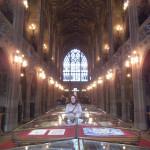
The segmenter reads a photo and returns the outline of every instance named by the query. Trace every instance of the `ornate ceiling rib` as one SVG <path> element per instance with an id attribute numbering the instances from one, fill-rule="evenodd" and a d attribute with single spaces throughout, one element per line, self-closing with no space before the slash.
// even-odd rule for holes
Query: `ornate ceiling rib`
<path id="1" fill-rule="evenodd" d="M 102 0 L 49 0 L 52 6 L 53 5 L 56 9 L 56 15 L 57 13 L 56 20 L 58 21 L 55 21 L 59 24 L 60 30 L 59 28 L 60 33 L 59 34 L 62 39 L 63 37 L 63 45 L 65 49 L 63 50 L 67 51 L 70 50 L 69 48 L 74 46 L 74 48 L 81 47 L 88 47 L 89 45 L 89 41 L 93 28 L 95 25 L 97 21 L 97 8 L 101 9 L 104 8 Z"/>

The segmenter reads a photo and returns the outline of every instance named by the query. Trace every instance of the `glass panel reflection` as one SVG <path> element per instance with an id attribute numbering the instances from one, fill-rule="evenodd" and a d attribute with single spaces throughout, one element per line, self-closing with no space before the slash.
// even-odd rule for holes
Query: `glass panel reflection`
<path id="1" fill-rule="evenodd" d="M 19 147 L 11 149 L 12 150 L 78 150 L 78 141 L 75 139 L 71 140 L 65 141 L 58 141 L 49 143 L 36 145 L 32 145 L 21 147 Z"/>
<path id="2" fill-rule="evenodd" d="M 85 150 L 149 150 L 149 148 L 144 148 L 136 146 L 129 145 L 123 144 L 108 143 L 104 142 L 100 142 L 87 140 L 83 140 L 83 146 Z"/>

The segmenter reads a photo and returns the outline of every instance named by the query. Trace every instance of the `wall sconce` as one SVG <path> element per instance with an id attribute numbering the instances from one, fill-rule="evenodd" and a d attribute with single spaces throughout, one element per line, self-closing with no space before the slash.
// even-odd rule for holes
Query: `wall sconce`
<path id="1" fill-rule="evenodd" d="M 61 84 L 60 88 L 63 92 L 64 88 Z"/>
<path id="2" fill-rule="evenodd" d="M 131 65 L 129 60 L 126 60 L 125 63 L 125 67 L 127 68 L 131 67 L 129 66 Z"/>
<path id="3" fill-rule="evenodd" d="M 115 27 L 115 30 L 118 32 L 122 32 L 123 31 L 123 27 L 119 24 L 118 23 Z"/>
<path id="4" fill-rule="evenodd" d="M 123 10 L 126 11 L 129 5 L 129 0 L 126 0 L 123 5 Z"/>
<path id="5" fill-rule="evenodd" d="M 37 30 L 36 29 L 36 25 L 33 23 L 29 25 L 29 29 L 33 31 Z"/>
<path id="6" fill-rule="evenodd" d="M 140 57 L 135 50 L 134 52 L 133 50 L 133 54 L 132 52 L 131 57 L 129 54 L 128 59 L 127 61 L 126 59 L 125 66 L 127 68 L 128 68 L 132 65 L 139 64 L 141 60 L 140 61 Z"/>
<path id="7" fill-rule="evenodd" d="M 129 79 L 131 76 L 131 74 L 129 73 L 126 75 Z"/>
<path id="8" fill-rule="evenodd" d="M 100 61 L 100 56 L 97 56 L 97 61 Z"/>
<path id="9" fill-rule="evenodd" d="M 95 88 L 97 87 L 97 82 L 95 80 L 92 84 L 92 87 Z"/>
<path id="10" fill-rule="evenodd" d="M 88 92 L 90 90 L 90 86 L 88 86 L 87 89 Z"/>
<path id="11" fill-rule="evenodd" d="M 107 53 L 105 54 L 109 53 L 110 48 L 109 44 L 106 43 L 106 45 L 105 43 L 103 47 L 104 53 Z"/>
<path id="12" fill-rule="evenodd" d="M 123 26 L 119 24 L 118 23 L 115 27 L 115 30 L 118 37 L 120 37 L 120 35 L 123 31 Z"/>
<path id="13" fill-rule="evenodd" d="M 107 70 L 106 78 L 107 80 L 111 80 L 113 78 L 113 74 L 111 68 L 108 72 Z"/>
<path id="14" fill-rule="evenodd" d="M 130 59 L 132 65 L 138 64 L 140 62 L 140 58 L 136 51 L 133 51 L 133 53 Z"/>
<path id="15" fill-rule="evenodd" d="M 97 82 L 98 84 L 102 84 L 103 83 L 103 79 L 100 77 L 99 77 Z"/>
<path id="16" fill-rule="evenodd" d="M 43 46 L 43 52 L 47 53 L 48 51 L 48 47 L 46 43 L 44 43 Z"/>
<path id="17" fill-rule="evenodd" d="M 23 58 L 19 50 L 16 50 L 15 54 L 14 55 L 14 61 L 13 59 L 14 63 L 19 64 L 21 64 L 23 60 Z"/>
<path id="18" fill-rule="evenodd" d="M 87 90 L 86 89 L 82 89 L 82 92 L 86 92 Z"/>
<path id="19" fill-rule="evenodd" d="M 28 65 L 28 63 L 26 59 L 24 59 L 22 63 L 22 67 L 26 68 Z"/>
<path id="20" fill-rule="evenodd" d="M 69 92 L 69 89 L 64 89 L 65 92 Z"/>
<path id="21" fill-rule="evenodd" d="M 19 50 L 15 50 L 17 51 L 15 52 L 13 62 L 17 64 L 20 64 L 23 68 L 24 66 L 24 68 L 28 66 L 28 63 L 26 59 L 25 59 L 23 54 L 21 54 Z"/>
<path id="22" fill-rule="evenodd" d="M 56 80 L 55 84 L 56 89 L 59 85 L 57 81 Z"/>
<path id="23" fill-rule="evenodd" d="M 46 50 L 47 50 L 48 46 L 47 48 L 47 44 L 44 43 L 43 45 L 43 49 Z"/>
<path id="24" fill-rule="evenodd" d="M 24 77 L 24 74 L 22 73 L 19 75 L 22 77 Z"/>
<path id="25" fill-rule="evenodd" d="M 32 31 L 32 35 L 34 38 L 35 34 L 35 31 L 37 27 L 36 24 L 32 23 L 31 23 L 28 28 L 29 28 L 30 31 Z"/>
<path id="26" fill-rule="evenodd" d="M 51 76 L 48 81 L 49 83 L 49 84 L 53 85 L 55 82 L 53 78 Z"/>
<path id="27" fill-rule="evenodd" d="M 26 9 L 28 9 L 29 8 L 28 1 L 29 0 L 23 0 L 23 4 Z"/>
<path id="28" fill-rule="evenodd" d="M 52 55 L 51 60 L 54 61 L 54 57 Z"/>
<path id="29" fill-rule="evenodd" d="M 46 75 L 44 71 L 45 70 L 40 69 L 38 74 L 39 76 L 39 78 L 44 79 L 42 80 L 46 79 Z"/>

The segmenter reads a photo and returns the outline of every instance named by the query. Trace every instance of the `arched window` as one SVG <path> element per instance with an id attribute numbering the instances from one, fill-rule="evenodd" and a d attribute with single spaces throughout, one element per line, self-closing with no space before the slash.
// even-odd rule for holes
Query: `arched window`
<path id="1" fill-rule="evenodd" d="M 63 64 L 63 81 L 88 81 L 88 66 L 87 59 L 83 53 L 80 50 L 74 49 L 72 50 L 65 56 Z"/>

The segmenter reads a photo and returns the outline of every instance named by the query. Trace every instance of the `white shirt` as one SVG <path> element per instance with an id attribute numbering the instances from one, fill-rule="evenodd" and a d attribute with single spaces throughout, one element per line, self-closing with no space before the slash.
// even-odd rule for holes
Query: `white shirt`
<path id="1" fill-rule="evenodd" d="M 78 103 L 74 105 L 70 103 L 68 104 L 67 104 L 65 112 L 66 113 L 72 115 L 70 114 L 75 114 L 76 117 L 79 117 L 81 115 L 82 111 L 81 105 Z"/>

